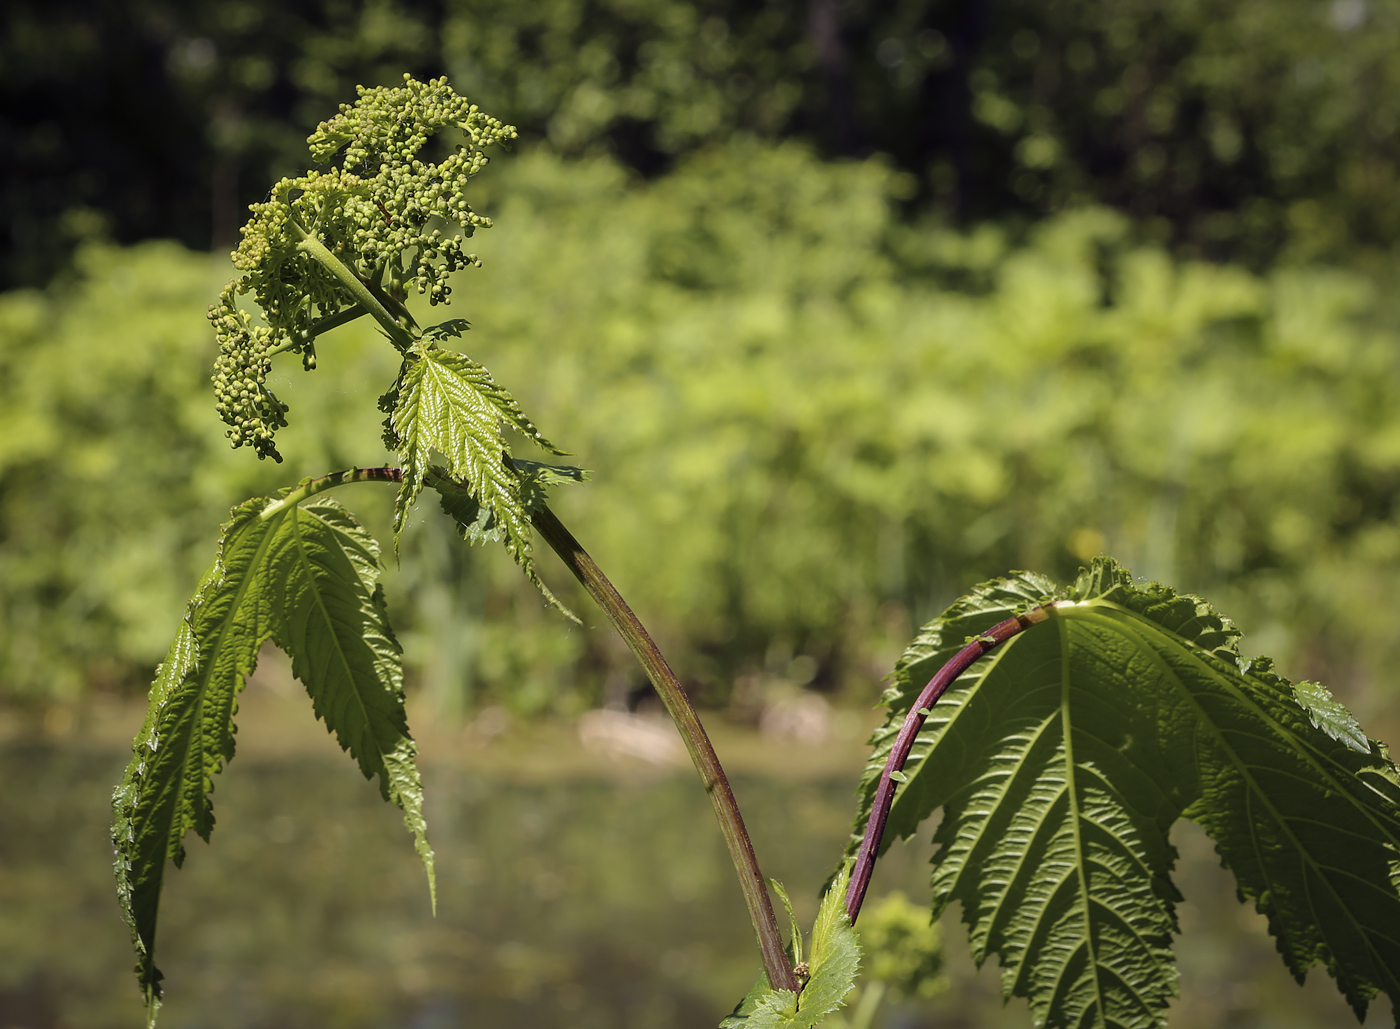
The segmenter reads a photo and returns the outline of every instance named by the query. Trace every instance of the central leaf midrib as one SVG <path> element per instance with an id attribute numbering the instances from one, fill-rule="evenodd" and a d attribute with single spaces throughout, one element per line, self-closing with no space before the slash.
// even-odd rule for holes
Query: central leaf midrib
<path id="1" fill-rule="evenodd" d="M 340 659 L 345 677 L 350 685 L 350 691 L 360 709 L 365 731 L 379 757 L 377 771 L 387 792 L 392 792 L 390 778 L 387 773 L 384 758 L 385 753 L 373 729 L 373 724 L 361 693 L 350 663 L 341 644 L 340 638 L 334 629 L 335 623 L 326 607 L 312 570 L 312 564 L 306 552 L 300 519 L 294 519 L 293 526 L 296 551 L 315 603 L 330 631 L 328 635 L 334 643 L 334 651 Z M 319 523 L 332 533 L 336 530 L 318 518 Z M 309 518 L 315 516 L 308 512 Z"/>
<path id="2" fill-rule="evenodd" d="M 1092 918 L 1088 901 L 1090 893 L 1085 868 L 1084 842 L 1081 834 L 1078 798 L 1074 776 L 1075 772 L 1073 730 L 1070 703 L 1071 678 L 1069 665 L 1070 653 L 1067 624 L 1058 618 L 1054 621 L 1060 639 L 1061 663 L 1061 716 L 1064 738 L 1063 747 L 1066 781 L 1071 808 L 1071 822 L 1077 858 L 1076 871 L 1080 880 L 1084 939 L 1092 971 L 1098 1021 L 1100 1025 L 1107 1027 L 1107 1015 L 1098 971 L 1099 963 L 1092 933 Z M 1057 986 L 1051 997 L 1052 1004 L 1059 992 L 1059 983 L 1063 981 L 1063 971 L 1057 979 Z"/>

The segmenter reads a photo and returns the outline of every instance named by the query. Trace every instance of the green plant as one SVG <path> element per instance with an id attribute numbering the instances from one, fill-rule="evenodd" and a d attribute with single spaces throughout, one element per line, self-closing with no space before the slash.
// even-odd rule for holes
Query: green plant
<path id="1" fill-rule="evenodd" d="M 467 543 L 500 542 L 551 606 L 572 617 L 535 572 L 532 535 L 539 533 L 605 612 L 647 673 L 681 733 L 721 824 L 758 939 L 765 973 L 723 1025 L 732 1029 L 812 1028 L 846 1002 L 860 962 L 855 923 L 888 827 L 904 836 L 942 805 L 933 909 L 961 899 L 978 959 L 1000 954 L 1007 995 L 1027 996 L 1039 1021 L 1051 1025 L 1156 1026 L 1174 989 L 1172 852 L 1165 833 L 1182 816 L 1211 832 L 1242 890 L 1264 913 L 1295 976 L 1321 960 L 1359 1014 L 1378 989 L 1400 998 L 1400 772 L 1322 687 L 1280 679 L 1266 660 L 1241 661 L 1232 628 L 1203 602 L 1133 578 L 1104 558 L 1067 588 L 1028 574 L 985 585 L 926 627 L 901 661 L 862 790 L 856 837 L 821 903 L 807 959 L 795 919 L 786 946 L 733 794 L 685 691 L 641 623 L 548 504 L 548 489 L 586 479 L 583 469 L 515 458 L 504 441 L 503 423 L 553 455 L 562 455 L 482 365 L 444 345 L 469 327 L 459 318 L 422 328 L 407 305 L 413 292 L 447 303 L 449 273 L 476 262 L 464 241 L 487 222 L 462 197 L 468 181 L 515 132 L 454 94 L 442 79 L 424 84 L 406 77 L 403 87 L 366 90 L 309 138 L 313 156 L 328 169 L 278 183 L 246 227 L 234 263 L 241 273 L 209 311 L 219 339 L 216 403 L 233 443 L 280 461 L 275 441 L 289 410 L 266 384 L 274 356 L 294 352 L 312 370 L 321 336 L 367 315 L 398 356 L 400 369 L 380 399 L 385 443 L 402 464 L 327 474 L 236 506 L 152 688 L 149 712 L 114 800 L 117 887 L 138 956 L 137 972 L 154 1020 L 162 988 L 154 959 L 157 915 L 166 862 L 182 863 L 187 831 L 210 837 L 212 777 L 233 757 L 237 695 L 268 639 L 288 652 L 321 720 L 403 814 L 434 889 L 419 775 L 403 709 L 401 651 L 387 620 L 376 541 L 326 491 L 359 481 L 395 485 L 395 542 L 416 499 L 429 488 Z M 880 977 L 913 992 L 938 973 L 937 962 L 918 960 L 888 967 Z M 894 950 L 909 954 L 909 932 L 884 933 Z M 466 143 L 444 150 L 438 133 L 461 131 Z M 874 1006 L 863 1001 L 852 1018 L 868 1025 Z"/>

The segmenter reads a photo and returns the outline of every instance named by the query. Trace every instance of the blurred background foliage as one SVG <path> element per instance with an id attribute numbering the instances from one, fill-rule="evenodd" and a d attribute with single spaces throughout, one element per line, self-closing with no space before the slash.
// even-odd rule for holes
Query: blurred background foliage
<path id="1" fill-rule="evenodd" d="M 277 0 L 11 0 L 0 15 L 0 223 L 8 234 L 0 284 L 43 284 L 91 231 L 104 227 L 121 243 L 167 236 L 199 249 L 231 243 L 244 211 L 277 176 L 302 168 L 304 135 L 362 84 L 445 72 L 462 91 L 563 155 L 608 153 L 648 178 L 663 174 L 687 155 L 739 135 L 805 141 L 825 158 L 885 155 L 897 170 L 900 204 L 966 225 L 988 219 L 1024 224 L 1072 204 L 1105 203 L 1129 214 L 1177 254 L 1265 266 L 1317 258 L 1387 268 L 1400 219 L 1400 0 L 1241 0 L 1224 6 L 1199 0 L 730 0 Z"/>
<path id="2" fill-rule="evenodd" d="M 212 345 L 201 311 L 229 270 L 219 252 L 273 177 L 303 166 L 305 132 L 364 84 L 437 73 L 522 130 L 520 153 L 497 158 L 474 202 L 500 225 L 477 239 L 486 265 L 463 276 L 453 312 L 475 324 L 465 343 L 597 477 L 558 507 L 644 613 L 704 700 L 744 710 L 764 688 L 809 686 L 864 702 L 916 625 L 977 580 L 1019 566 L 1065 576 L 1104 549 L 1142 573 L 1209 596 L 1294 674 L 1323 677 L 1364 714 L 1395 715 L 1394 689 L 1370 689 L 1397 654 L 1389 624 L 1400 545 L 1400 330 L 1394 318 L 1400 0 L 1171 2 L 583 0 L 397 2 L 393 0 L 125 0 L 102 5 L 14 0 L 0 16 L 0 224 L 5 225 L 0 327 L 0 694 L 27 704 L 71 703 L 93 688 L 136 692 L 159 656 L 230 502 L 308 474 L 381 459 L 374 398 L 392 373 L 392 354 L 361 327 L 344 330 L 312 377 L 279 366 L 293 421 L 283 468 L 227 451 L 204 390 Z M 423 513 L 388 584 L 421 689 L 445 715 L 498 703 L 527 715 L 625 699 L 643 684 L 605 634 L 559 624 L 495 554 L 468 551 Z M 345 499 L 381 528 L 387 498 L 358 486 Z"/>
<path id="3" fill-rule="evenodd" d="M 979 579 L 1026 566 L 1066 578 L 1095 553 L 1114 552 L 1140 573 L 1206 594 L 1296 675 L 1323 677 L 1367 715 L 1383 713 L 1395 690 L 1367 690 L 1398 657 L 1391 627 L 1400 545 L 1400 334 L 1374 282 L 1356 270 L 1289 265 L 1262 272 L 1174 257 L 1125 216 L 1103 207 L 1064 211 L 1019 235 L 989 224 L 965 232 L 899 214 L 900 175 L 886 160 L 824 162 L 803 145 L 740 140 L 705 150 L 649 183 L 611 157 L 563 158 L 542 147 L 497 161 L 477 200 L 498 222 L 476 242 L 485 264 L 458 277 L 453 311 L 475 325 L 462 342 L 596 478 L 557 497 L 559 511 L 651 623 L 686 679 L 711 703 L 743 703 L 754 684 L 789 681 L 867 701 L 914 627 Z M 10 697 L 75 700 L 86 686 L 137 686 L 161 654 L 231 500 L 324 470 L 385 459 L 373 400 L 394 374 L 394 354 L 370 330 L 351 325 L 322 345 L 318 371 L 279 362 L 273 387 L 291 406 L 282 467 L 229 451 L 203 391 L 213 346 L 200 313 L 228 265 L 169 243 L 82 248 L 73 271 L 44 290 L 0 295 L 0 581 L 4 581 L 0 676 Z M 416 516 L 387 587 L 421 685 L 444 713 L 496 702 L 525 715 L 621 700 L 644 683 L 604 632 L 581 632 L 551 614 L 502 554 L 465 548 L 427 505 Z M 356 485 L 342 498 L 382 529 L 389 491 Z M 545 574 L 569 586 L 551 558 Z"/>
<path id="4" fill-rule="evenodd" d="M 247 211 L 276 177 L 305 168 L 305 134 L 364 84 L 438 75 L 523 131 L 520 146 L 481 175 L 473 203 L 498 224 L 474 240 L 485 266 L 461 274 L 450 311 L 474 325 L 462 342 L 595 477 L 555 506 L 639 610 L 700 700 L 764 728 L 758 748 L 792 772 L 854 745 L 861 716 L 808 701 L 866 706 L 916 626 L 977 581 L 1019 567 L 1067 577 L 1098 552 L 1214 602 L 1291 676 L 1323 679 L 1380 739 L 1400 740 L 1394 613 L 1400 605 L 1400 188 L 1400 0 L 765 0 L 107 0 L 10 0 L 0 12 L 0 758 L 8 784 L 0 820 L 0 1020 L 31 1026 L 131 1024 L 126 936 L 110 903 L 103 785 L 116 777 L 131 718 L 233 502 L 332 469 L 385 460 L 374 402 L 397 368 L 393 351 L 359 322 L 324 341 L 315 373 L 279 361 L 274 388 L 292 407 L 277 467 L 228 449 L 207 386 L 214 345 L 202 313 L 230 272 L 226 254 Z M 284 703 L 332 751 L 270 661 L 245 697 L 242 770 L 220 788 L 222 844 L 191 864 L 194 904 L 169 904 L 186 996 L 189 1024 L 379 1025 L 374 998 L 398 997 L 397 1024 L 447 1026 L 471 1009 L 513 1024 L 706 1025 L 748 979 L 742 922 L 719 924 L 725 879 L 692 789 L 620 764 L 612 787 L 545 770 L 515 791 L 521 771 L 589 742 L 534 718 L 644 701 L 642 677 L 552 557 L 540 569 L 589 624 L 581 630 L 550 613 L 503 553 L 467 549 L 425 500 L 385 578 L 429 765 L 490 745 L 502 779 L 439 775 L 429 793 L 445 884 L 444 921 L 421 925 L 421 883 L 392 814 L 341 766 L 306 769 L 275 737 L 258 765 L 257 704 Z M 1198 832 L 1181 847 L 1183 1025 L 1334 1025 L 1341 1004 L 1320 973 L 1299 994 Z M 797 789 L 766 771 L 743 789 L 761 854 L 807 904 L 845 832 L 845 780 Z M 952 947 L 944 1021 L 991 1026 L 1025 1023 Z M 363 484 L 337 494 L 386 540 L 390 491 Z M 913 884 L 912 851 L 886 860 L 897 886 Z M 293 840 L 313 842 L 314 863 L 277 858 Z"/>

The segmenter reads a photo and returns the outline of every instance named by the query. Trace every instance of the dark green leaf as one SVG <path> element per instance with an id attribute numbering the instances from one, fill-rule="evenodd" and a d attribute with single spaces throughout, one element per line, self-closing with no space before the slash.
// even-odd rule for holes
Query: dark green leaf
<path id="1" fill-rule="evenodd" d="M 426 842 L 420 782 L 404 717 L 400 649 L 390 630 L 378 577 L 378 549 L 372 538 L 333 500 L 322 498 L 299 504 L 251 500 L 236 508 L 224 530 L 219 556 L 196 593 L 153 686 L 146 721 L 134 742 L 132 759 L 113 797 L 118 892 L 138 956 L 137 973 L 154 1017 L 161 993 L 154 958 L 157 916 L 166 860 L 183 863 L 185 834 L 192 828 L 207 841 L 214 824 L 210 800 L 214 776 L 234 755 L 236 696 L 254 669 L 261 644 L 271 637 L 292 656 L 294 673 L 306 685 L 316 711 L 368 776 L 379 775 L 382 794 L 401 808 L 432 883 L 432 853 Z"/>
<path id="2" fill-rule="evenodd" d="M 1100 560 L 1061 596 L 1050 618 L 1013 638 L 971 668 L 936 704 L 904 769 L 910 779 L 894 799 L 886 840 L 911 834 L 937 807 L 944 807 L 933 868 L 934 914 L 959 899 L 976 961 L 999 955 L 1005 994 L 1027 997 L 1039 1024 L 1111 1027 L 1159 1027 L 1177 984 L 1170 943 L 1176 928 L 1170 828 L 1179 817 L 1191 818 L 1210 832 L 1241 890 L 1267 916 L 1281 953 L 1295 977 L 1322 961 L 1359 1016 L 1378 989 L 1400 1000 L 1400 777 L 1382 745 L 1364 739 L 1340 705 L 1309 687 L 1301 695 L 1262 659 L 1247 663 L 1237 653 L 1238 632 L 1202 601 L 1154 584 L 1140 585 L 1111 561 Z M 876 734 L 877 747 L 865 774 L 862 822 L 894 732 L 921 687 L 968 634 L 969 616 L 986 628 L 1045 592 L 1045 581 L 1024 575 L 980 588 L 923 631 L 897 668 L 890 723 Z"/>

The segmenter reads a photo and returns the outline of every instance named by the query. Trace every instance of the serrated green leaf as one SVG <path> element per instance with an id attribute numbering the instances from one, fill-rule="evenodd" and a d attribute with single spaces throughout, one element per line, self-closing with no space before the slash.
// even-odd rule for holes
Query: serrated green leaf
<path id="1" fill-rule="evenodd" d="M 442 510 L 453 519 L 459 534 L 469 544 L 503 541 L 510 550 L 510 540 L 505 524 L 496 509 L 482 504 L 472 493 L 449 478 L 443 469 L 434 469 L 430 476 L 434 488 L 439 493 Z M 547 603 L 576 624 L 582 624 L 577 615 L 559 600 L 538 576 L 526 550 L 526 560 L 521 560 L 516 550 L 511 550 L 527 577 L 543 595 Z M 519 499 L 529 516 L 545 499 L 543 488 L 535 479 L 521 481 Z"/>
<path id="2" fill-rule="evenodd" d="M 214 777 L 234 755 L 236 697 L 255 668 L 260 645 L 271 637 L 292 656 L 294 673 L 306 685 L 317 714 L 369 776 L 379 775 L 382 794 L 401 808 L 432 885 L 432 853 L 426 841 L 420 781 L 404 717 L 400 650 L 389 627 L 378 576 L 378 546 L 344 509 L 327 497 L 284 506 L 261 498 L 240 505 L 224 528 L 219 556 L 193 598 L 151 691 L 147 718 L 133 745 L 133 757 L 113 795 L 117 890 L 138 957 L 137 974 L 154 1018 L 161 994 L 154 956 L 158 908 L 166 862 L 183 863 L 185 834 L 192 828 L 207 841 L 214 824 L 210 797 Z"/>
<path id="3" fill-rule="evenodd" d="M 843 1005 L 854 984 L 859 968 L 861 952 L 858 937 L 845 912 L 845 895 L 849 880 L 849 870 L 843 870 L 824 894 L 811 935 L 808 977 L 800 994 L 770 988 L 767 977 L 763 975 L 731 1014 L 720 1023 L 720 1029 L 811 1029 Z M 793 953 L 801 954 L 800 944 L 794 942 Z"/>
<path id="4" fill-rule="evenodd" d="M 422 338 L 436 341 L 440 341 L 449 337 L 460 337 L 463 332 L 470 329 L 470 323 L 464 318 L 454 318 L 425 328 L 422 332 Z"/>
<path id="5" fill-rule="evenodd" d="M 442 510 L 456 523 L 459 534 L 470 544 L 500 542 L 505 538 L 502 524 L 494 509 L 484 505 L 469 491 L 444 480 L 450 480 L 448 469 L 434 466 L 430 476 L 439 492 Z M 510 458 L 509 465 L 521 476 L 520 491 L 521 501 L 530 514 L 547 502 L 545 486 L 578 484 L 588 480 L 590 474 L 584 469 L 571 466 L 558 466 Z"/>
<path id="6" fill-rule="evenodd" d="M 588 470 L 575 466 L 563 466 L 512 458 L 510 463 L 524 478 L 533 479 L 543 485 L 564 485 L 581 484 L 591 478 Z"/>
<path id="7" fill-rule="evenodd" d="M 858 937 L 845 910 L 845 899 L 850 877 L 848 870 L 839 875 L 823 897 L 811 936 L 810 978 L 799 997 L 799 1010 L 803 1015 L 802 1026 L 815 1026 L 828 1014 L 842 1006 L 853 986 L 859 970 L 861 952 Z"/>
<path id="8" fill-rule="evenodd" d="M 292 674 L 307 687 L 315 713 L 355 759 L 367 780 L 378 776 L 381 795 L 401 809 L 426 872 L 435 909 L 434 855 L 427 842 L 416 745 L 409 734 L 404 704 L 401 648 L 391 629 L 382 587 L 378 544 L 339 503 L 325 496 L 290 508 L 273 535 L 267 558 L 271 586 L 279 592 L 274 610 L 273 640 L 292 657 Z"/>
<path id="9" fill-rule="evenodd" d="M 438 490 L 442 511 L 454 521 L 459 535 L 470 545 L 504 541 L 504 529 L 495 509 L 480 502 L 477 497 L 466 489 L 443 484 Z M 433 471 L 439 474 L 442 479 L 447 479 L 447 470 L 434 467 Z"/>
<path id="10" fill-rule="evenodd" d="M 530 515 L 535 498 L 529 494 L 528 478 L 516 471 L 500 428 L 503 420 L 551 453 L 563 454 L 527 419 L 511 395 L 495 383 L 488 371 L 465 355 L 420 342 L 413 347 L 404 366 L 391 419 L 392 434 L 398 441 L 403 464 L 403 477 L 395 508 L 395 540 L 405 524 L 407 513 L 427 483 L 434 452 L 446 457 L 445 477 L 461 486 L 481 510 L 468 511 L 469 504 L 454 487 L 444 490 L 444 507 L 457 519 L 470 543 L 498 539 L 550 603 L 574 618 L 546 588 L 534 569 Z"/>
<path id="11" fill-rule="evenodd" d="M 801 927 L 797 919 L 789 896 L 784 886 L 779 880 L 771 878 L 767 882 L 778 896 L 788 916 L 790 925 L 790 937 L 788 951 L 789 959 L 796 965 L 800 965 L 803 960 L 803 939 Z"/>
<path id="12" fill-rule="evenodd" d="M 1027 997 L 1038 1024 L 1126 1028 L 1161 1026 L 1177 980 L 1169 943 L 1176 928 L 1170 829 L 1179 816 L 1198 821 L 1212 836 L 1241 890 L 1267 917 L 1288 967 L 1299 979 L 1314 962 L 1323 962 L 1359 1016 L 1378 989 L 1400 1000 L 1400 776 L 1381 745 L 1330 733 L 1350 718 L 1334 700 L 1305 702 L 1263 659 L 1247 664 L 1238 655 L 1238 632 L 1204 602 L 1155 584 L 1138 585 L 1112 561 L 1100 559 L 1068 589 L 1048 620 L 1014 637 L 969 669 L 935 705 L 905 770 L 910 779 L 895 797 L 885 842 L 909 834 L 939 806 L 944 808 L 933 872 L 934 915 L 959 899 L 976 961 L 999 955 L 1005 994 Z M 865 812 L 897 726 L 919 690 L 966 635 L 969 611 L 983 617 L 983 629 L 1015 612 L 1016 597 L 1043 591 L 1043 580 L 1021 576 L 981 588 L 923 631 L 897 669 L 891 723 L 881 730 L 864 782 Z"/>
<path id="13" fill-rule="evenodd" d="M 1370 753 L 1369 740 L 1349 711 L 1332 697 L 1332 693 L 1319 683 L 1304 681 L 1293 684 L 1293 692 L 1300 705 L 1306 710 L 1313 725 L 1321 729 L 1334 739 L 1363 754 Z"/>

